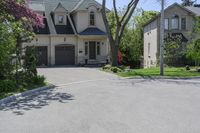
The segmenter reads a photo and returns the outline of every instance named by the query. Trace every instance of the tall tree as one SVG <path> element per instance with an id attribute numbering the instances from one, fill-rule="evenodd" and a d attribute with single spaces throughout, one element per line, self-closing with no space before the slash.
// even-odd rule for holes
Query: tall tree
<path id="1" fill-rule="evenodd" d="M 16 69 L 15 67 L 16 73 L 16 80 L 17 82 L 19 78 L 18 74 L 18 70 L 19 66 L 22 67 L 21 64 L 21 57 L 22 59 L 21 50 L 21 44 L 24 42 L 30 41 L 33 38 L 34 34 L 32 31 L 33 28 L 31 27 L 38 27 L 36 28 L 43 26 L 43 16 L 36 13 L 30 9 L 27 5 L 28 0 L 0 0 L 0 23 L 6 26 L 8 28 L 5 28 L 9 34 L 12 35 L 15 41 L 15 52 L 16 58 L 15 56 L 16 62 Z M 2 38 L 2 34 L 0 34 L 0 38 Z M 12 52 L 8 55 L 11 56 Z M 5 47 L 7 46 L 5 45 L 4 45 Z"/>
<path id="2" fill-rule="evenodd" d="M 182 5 L 185 6 L 193 6 L 194 4 L 197 0 L 182 0 Z"/>
<path id="3" fill-rule="evenodd" d="M 126 26 L 131 18 L 131 17 L 134 12 L 139 1 L 140 0 L 132 0 L 130 1 L 124 14 L 120 18 L 119 16 L 117 8 L 116 0 L 112 0 L 113 3 L 114 13 L 115 14 L 113 18 L 114 19 L 116 20 L 116 25 L 115 34 L 113 37 L 111 27 L 109 25 L 108 18 L 106 14 L 107 14 L 106 5 L 106 0 L 102 0 L 102 8 L 101 13 L 102 11 L 102 16 L 107 32 L 111 49 L 111 53 L 112 63 L 113 66 L 117 66 L 118 64 L 118 58 L 117 60 L 118 54 L 119 46 Z"/>

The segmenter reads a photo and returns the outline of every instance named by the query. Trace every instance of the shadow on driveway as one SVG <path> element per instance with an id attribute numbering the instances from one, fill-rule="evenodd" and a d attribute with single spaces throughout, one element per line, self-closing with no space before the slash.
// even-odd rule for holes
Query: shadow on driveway
<path id="1" fill-rule="evenodd" d="M 72 95 L 66 93 L 56 92 L 56 90 L 52 89 L 50 90 L 41 92 L 40 94 L 34 95 L 32 96 L 19 99 L 17 101 L 9 103 L 1 107 L 0 105 L 0 111 L 12 111 L 14 114 L 19 115 L 24 115 L 24 112 L 33 109 L 41 109 L 43 107 L 48 105 L 52 102 L 66 103 L 69 100 L 74 100 Z"/>

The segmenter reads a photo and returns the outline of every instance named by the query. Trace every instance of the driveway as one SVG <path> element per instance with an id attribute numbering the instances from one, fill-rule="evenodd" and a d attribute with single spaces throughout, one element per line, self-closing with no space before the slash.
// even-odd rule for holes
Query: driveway
<path id="1" fill-rule="evenodd" d="M 167 80 L 137 79 L 120 79 L 114 76 L 97 70 L 98 69 L 80 68 L 65 70 L 67 72 L 76 73 L 73 77 L 73 84 L 69 84 L 70 78 L 61 79 L 57 73 L 64 75 L 58 70 L 58 73 L 52 68 L 47 70 L 41 69 L 41 71 L 49 74 L 49 80 L 57 84 L 69 83 L 48 91 L 45 91 L 38 95 L 32 97 L 28 97 L 24 99 L 20 99 L 16 102 L 8 104 L 0 109 L 0 133 L 199 133 L 200 131 L 200 84 L 189 82 L 174 82 Z M 91 73 L 82 77 L 76 77 L 85 82 L 78 82 L 75 77 L 77 71 L 84 73 Z M 55 80 L 54 82 L 53 74 L 54 75 L 63 81 Z"/>
<path id="2" fill-rule="evenodd" d="M 70 83 L 81 82 L 90 81 L 110 79 L 118 78 L 115 75 L 100 71 L 99 68 L 93 68 L 75 67 L 70 67 L 66 68 L 64 67 L 62 68 L 39 68 L 38 70 L 39 74 L 44 75 L 48 78 L 46 79 L 51 83 L 58 86 L 63 85 Z"/>

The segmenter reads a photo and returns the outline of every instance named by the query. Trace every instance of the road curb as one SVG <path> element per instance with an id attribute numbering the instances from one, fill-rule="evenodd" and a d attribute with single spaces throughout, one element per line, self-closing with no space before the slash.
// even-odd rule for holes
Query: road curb
<path id="1" fill-rule="evenodd" d="M 138 80 L 136 79 L 141 80 L 139 79 L 144 80 L 149 80 L 147 79 L 152 80 L 159 80 L 173 82 L 178 82 L 187 83 L 196 84 L 200 84 L 200 77 L 184 77 L 186 78 L 182 77 L 183 78 L 179 77 L 168 77 L 170 76 L 166 77 L 168 76 L 163 77 L 159 76 L 153 77 L 148 77 L 144 76 L 146 77 L 136 76 L 134 77 L 122 77 L 119 79 L 123 79 L 121 80 L 126 79 L 131 79 L 135 80 L 133 79 Z M 195 80 L 197 81 L 190 81 L 192 80 L 196 79 Z M 199 81 L 196 80 L 199 79 Z"/>
<path id="2" fill-rule="evenodd" d="M 177 77 L 163 76 L 151 76 L 153 77 L 149 76 L 134 76 L 132 77 L 119 77 L 122 79 L 172 79 L 179 80 L 177 79 L 183 80 L 198 79 L 200 80 L 200 77 Z"/>
<path id="3" fill-rule="evenodd" d="M 1 100 L 0 101 L 0 106 L 6 104 L 10 102 L 12 102 L 22 97 L 31 96 L 35 94 L 37 94 L 41 92 L 42 91 L 43 91 L 54 88 L 55 86 L 51 84 L 52 85 L 50 85 L 43 87 L 38 88 L 31 90 L 16 94 L 13 95 L 5 98 Z"/>

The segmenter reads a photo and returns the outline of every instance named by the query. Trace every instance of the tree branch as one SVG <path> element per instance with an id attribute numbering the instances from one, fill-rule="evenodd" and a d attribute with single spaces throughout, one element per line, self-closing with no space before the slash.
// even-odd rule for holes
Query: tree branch
<path id="1" fill-rule="evenodd" d="M 120 22 L 123 22 L 130 10 L 132 6 L 135 2 L 135 0 L 131 0 L 127 7 L 127 9 Z"/>
<path id="2" fill-rule="evenodd" d="M 134 0 L 134 3 L 133 0 L 132 1 L 132 4 L 130 1 L 129 6 L 131 5 L 131 7 L 128 7 L 130 8 L 126 10 L 128 11 L 124 16 L 124 18 L 122 22 L 121 23 L 121 27 L 119 33 L 119 34 L 120 40 L 123 34 L 123 30 L 124 32 L 125 27 L 129 21 L 133 13 L 136 8 L 137 4 L 138 4 L 139 0 Z"/>
<path id="3" fill-rule="evenodd" d="M 102 0 L 102 9 L 101 10 L 102 16 L 105 26 L 108 36 L 110 42 L 113 42 L 114 39 L 113 39 L 111 31 L 108 20 L 106 14 L 106 0 Z"/>
<path id="4" fill-rule="evenodd" d="M 115 16 L 116 17 L 117 25 L 121 23 L 120 22 L 117 9 L 116 4 L 116 0 L 113 0 L 113 4 Z"/>

